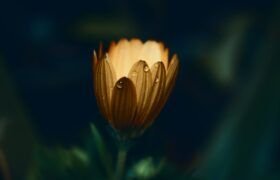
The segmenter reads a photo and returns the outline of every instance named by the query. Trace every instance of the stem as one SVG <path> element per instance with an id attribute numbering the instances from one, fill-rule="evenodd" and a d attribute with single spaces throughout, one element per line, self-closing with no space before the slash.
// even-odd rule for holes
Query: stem
<path id="1" fill-rule="evenodd" d="M 115 180 L 122 180 L 123 178 L 123 176 L 125 168 L 126 159 L 127 153 L 127 149 L 125 147 L 121 146 L 119 146 L 119 148 L 117 160 L 115 176 Z"/>

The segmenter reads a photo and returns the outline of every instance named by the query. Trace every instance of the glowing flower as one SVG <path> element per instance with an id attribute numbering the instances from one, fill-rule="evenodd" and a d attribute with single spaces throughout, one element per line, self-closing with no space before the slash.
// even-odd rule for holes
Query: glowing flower
<path id="1" fill-rule="evenodd" d="M 148 127 L 152 124 L 154 120 L 158 115 L 166 102 L 174 85 L 178 71 L 179 63 L 177 55 L 173 55 L 171 61 L 168 60 L 168 49 L 164 47 L 163 43 L 152 41 L 148 41 L 144 43 L 137 39 L 133 39 L 129 41 L 126 39 L 122 39 L 118 43 L 112 42 L 108 52 L 104 54 L 102 52 L 102 47 L 100 47 L 98 56 L 94 51 L 93 59 L 94 85 L 95 93 L 98 105 L 102 114 L 109 122 L 112 127 L 117 131 L 120 136 L 125 138 L 139 136 Z"/>

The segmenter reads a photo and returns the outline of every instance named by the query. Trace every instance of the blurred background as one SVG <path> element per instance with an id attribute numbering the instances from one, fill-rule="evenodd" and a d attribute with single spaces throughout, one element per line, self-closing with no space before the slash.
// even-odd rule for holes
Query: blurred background
<path id="1" fill-rule="evenodd" d="M 115 147 L 106 123 L 99 112 L 93 92 L 91 64 L 92 51 L 98 48 L 100 41 L 106 46 L 113 40 L 136 37 L 145 41 L 151 39 L 164 42 L 171 52 L 179 55 L 181 66 L 176 86 L 164 109 L 152 127 L 141 137 L 137 139 L 129 154 L 128 164 L 133 164 L 137 159 L 147 157 L 163 158 L 169 166 L 161 178 L 185 179 L 189 177 L 197 179 L 280 179 L 280 80 L 279 67 L 280 5 L 279 1 L 267 0 L 192 1 L 150 0 L 134 1 L 124 0 L 114 1 L 110 0 L 98 1 L 50 1 L 42 2 L 33 0 L 19 2 L 13 1 L 1 2 L 0 13 L 1 30 L 0 63 L 0 167 L 3 178 L 24 179 L 32 166 L 34 147 L 40 144 L 48 148 L 82 146 L 90 130 L 90 123 L 94 123 L 109 146 Z"/>

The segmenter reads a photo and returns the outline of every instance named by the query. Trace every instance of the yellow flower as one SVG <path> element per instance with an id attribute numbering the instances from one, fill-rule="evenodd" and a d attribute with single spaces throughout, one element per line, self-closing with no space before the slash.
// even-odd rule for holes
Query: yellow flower
<path id="1" fill-rule="evenodd" d="M 152 41 L 147 41 L 143 43 L 138 39 L 133 39 L 129 41 L 126 39 L 121 39 L 118 43 L 112 42 L 107 53 L 103 54 L 102 47 L 100 47 L 98 56 L 94 51 L 93 61 L 94 85 L 95 93 L 98 105 L 103 116 L 108 120 L 110 124 L 118 133 L 123 138 L 129 138 L 137 136 L 143 133 L 144 130 L 151 125 L 160 112 L 167 100 L 174 85 L 178 71 L 179 63 L 176 53 L 169 62 L 168 58 L 168 49 L 164 47 L 163 43 Z"/>

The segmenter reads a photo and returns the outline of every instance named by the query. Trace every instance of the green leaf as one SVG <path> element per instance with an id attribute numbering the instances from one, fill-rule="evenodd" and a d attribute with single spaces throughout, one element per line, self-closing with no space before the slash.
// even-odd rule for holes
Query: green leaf
<path id="1" fill-rule="evenodd" d="M 113 173 L 112 159 L 111 154 L 112 153 L 109 153 L 102 137 L 97 129 L 94 124 L 91 124 L 91 130 L 93 143 L 95 144 L 97 152 L 99 156 L 101 163 L 105 170 L 107 175 L 111 178 Z"/>
<path id="2" fill-rule="evenodd" d="M 156 162 L 152 157 L 148 157 L 141 160 L 134 165 L 130 171 L 129 175 L 131 178 L 138 179 L 149 179 L 153 178 L 160 173 L 165 164 L 165 160 L 164 159 L 160 159 L 162 160 Z"/>
<path id="3" fill-rule="evenodd" d="M 85 180 L 90 179 L 91 171 L 89 158 L 87 153 L 81 149 L 76 147 L 68 149 L 61 147 L 52 148 L 48 148 L 38 145 L 37 144 L 35 151 L 33 165 L 31 168 L 27 177 L 28 180 L 33 180 L 37 179 L 41 180 L 56 179 L 65 179 L 69 180 L 74 179 L 83 179 Z"/>

